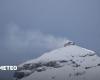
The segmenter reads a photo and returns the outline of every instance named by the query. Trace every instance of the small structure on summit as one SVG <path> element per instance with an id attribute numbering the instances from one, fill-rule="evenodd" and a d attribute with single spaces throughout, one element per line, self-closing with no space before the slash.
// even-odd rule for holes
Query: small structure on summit
<path id="1" fill-rule="evenodd" d="M 66 43 L 65 42 L 64 47 L 71 45 L 75 45 L 75 42 L 70 41 Z"/>

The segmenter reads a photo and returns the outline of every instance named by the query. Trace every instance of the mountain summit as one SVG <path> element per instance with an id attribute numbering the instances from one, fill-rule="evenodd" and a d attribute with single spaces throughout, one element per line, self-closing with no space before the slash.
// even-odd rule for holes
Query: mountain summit
<path id="1" fill-rule="evenodd" d="M 75 44 L 75 43 L 70 41 L 66 43 L 65 42 L 64 47 L 58 49 L 45 53 L 41 56 L 37 58 L 23 63 L 18 66 L 18 70 L 14 73 L 14 78 L 15 76 L 16 80 L 100 80 L 100 57 L 96 55 L 96 52 L 86 49 L 76 45 Z"/>

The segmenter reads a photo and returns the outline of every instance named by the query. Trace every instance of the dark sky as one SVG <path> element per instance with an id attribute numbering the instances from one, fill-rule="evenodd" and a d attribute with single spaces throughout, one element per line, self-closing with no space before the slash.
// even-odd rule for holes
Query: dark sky
<path id="1" fill-rule="evenodd" d="M 61 41 L 65 41 L 62 39 L 65 38 L 69 39 L 73 41 L 77 44 L 81 46 L 95 51 L 99 54 L 100 54 L 100 0 L 0 0 L 0 64 L 16 64 L 35 57 L 39 56 L 46 51 L 48 51 L 58 47 L 59 46 Z"/>

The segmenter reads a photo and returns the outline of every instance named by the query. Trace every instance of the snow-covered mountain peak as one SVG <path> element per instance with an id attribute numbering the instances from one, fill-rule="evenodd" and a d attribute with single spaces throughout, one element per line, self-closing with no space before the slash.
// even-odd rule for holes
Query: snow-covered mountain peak
<path id="1" fill-rule="evenodd" d="M 78 80 L 76 79 L 77 78 L 73 79 L 70 78 L 75 77 L 82 76 L 82 78 L 78 77 L 80 78 L 79 80 L 89 80 L 93 79 L 87 76 L 89 75 L 90 76 L 94 74 L 95 73 L 91 74 L 91 70 L 90 72 L 86 72 L 92 69 L 94 69 L 94 71 L 96 71 L 100 70 L 100 59 L 96 54 L 95 52 L 81 47 L 76 45 L 74 45 L 76 44 L 72 42 L 68 42 L 66 43 L 65 43 L 63 47 L 49 52 L 45 53 L 41 56 L 35 59 L 31 60 L 19 65 L 18 71 L 16 73 L 15 71 L 14 77 L 18 79 L 27 80 L 53 80 L 51 79 L 58 80 L 65 80 L 65 78 L 66 76 L 66 80 L 68 79 L 71 80 Z M 84 76 L 84 74 L 86 79 L 83 79 Z M 51 75 L 54 74 L 56 75 Z M 99 80 L 98 78 L 97 80 Z M 45 76 L 46 75 L 48 76 Z"/>
<path id="2" fill-rule="evenodd" d="M 76 45 L 68 45 L 68 46 L 57 49 L 43 54 L 43 55 L 36 59 L 31 60 L 24 63 L 25 64 L 26 63 L 30 63 L 41 62 L 44 61 L 42 62 L 46 61 L 45 62 L 57 60 L 69 60 L 73 58 L 74 57 L 82 56 L 89 55 L 95 55 L 95 52 L 84 48 L 80 47 Z"/>

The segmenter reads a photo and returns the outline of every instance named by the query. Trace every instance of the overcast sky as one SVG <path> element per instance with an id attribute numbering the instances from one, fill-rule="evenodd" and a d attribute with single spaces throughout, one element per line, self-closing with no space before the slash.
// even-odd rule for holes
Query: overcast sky
<path id="1" fill-rule="evenodd" d="M 81 46 L 95 51 L 99 54 L 100 54 L 100 0 L 0 0 L 0 64 L 16 64 L 32 58 L 38 57 L 39 56 L 46 51 L 48 51 L 56 48 L 62 45 L 66 39 L 69 39 L 73 41 L 77 44 Z"/>

